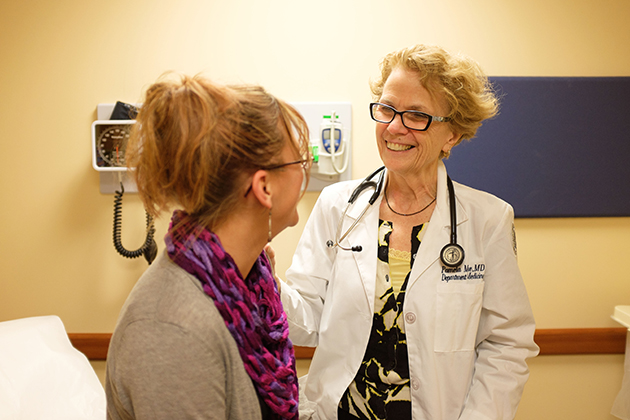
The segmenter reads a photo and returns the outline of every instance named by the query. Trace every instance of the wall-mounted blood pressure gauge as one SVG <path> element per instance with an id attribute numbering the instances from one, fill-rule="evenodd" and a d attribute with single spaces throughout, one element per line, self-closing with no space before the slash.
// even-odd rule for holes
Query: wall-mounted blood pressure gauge
<path id="1" fill-rule="evenodd" d="M 92 125 L 92 163 L 94 168 L 98 171 L 126 171 L 126 164 L 125 153 L 132 126 L 136 120 L 97 120 Z"/>

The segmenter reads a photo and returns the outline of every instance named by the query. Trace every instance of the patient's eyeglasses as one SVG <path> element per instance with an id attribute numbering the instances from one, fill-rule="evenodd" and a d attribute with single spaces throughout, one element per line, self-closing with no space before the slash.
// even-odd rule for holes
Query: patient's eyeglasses
<path id="1" fill-rule="evenodd" d="M 283 168 L 292 165 L 301 164 L 301 168 L 303 173 L 303 178 L 300 192 L 302 193 L 305 191 L 307 186 L 308 173 L 310 166 L 312 162 L 312 157 L 308 159 L 302 159 L 290 162 L 270 166 L 259 168 L 265 170 L 274 170 Z M 251 184 L 250 186 L 245 194 L 245 198 L 248 195 L 252 188 Z"/>

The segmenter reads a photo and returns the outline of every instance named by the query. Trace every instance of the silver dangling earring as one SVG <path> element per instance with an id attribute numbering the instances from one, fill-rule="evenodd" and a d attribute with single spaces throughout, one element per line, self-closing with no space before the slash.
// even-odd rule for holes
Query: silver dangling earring
<path id="1" fill-rule="evenodd" d="M 268 242 L 269 244 L 272 240 L 272 216 L 271 209 L 270 207 L 269 213 L 268 232 Z"/>

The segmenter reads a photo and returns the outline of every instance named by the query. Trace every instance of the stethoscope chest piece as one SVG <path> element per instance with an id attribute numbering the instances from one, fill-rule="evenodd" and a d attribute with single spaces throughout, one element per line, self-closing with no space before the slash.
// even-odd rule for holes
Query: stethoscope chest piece
<path id="1" fill-rule="evenodd" d="M 440 253 L 440 259 L 444 265 L 451 268 L 455 268 L 461 265 L 465 257 L 464 249 L 459 245 L 455 243 L 450 243 L 443 247 Z"/>
<path id="2" fill-rule="evenodd" d="M 454 188 L 452 180 L 447 175 L 447 186 L 449 193 L 449 198 L 451 233 L 451 239 L 450 243 L 443 247 L 440 253 L 440 261 L 446 266 L 450 268 L 455 268 L 460 266 L 465 258 L 465 254 L 463 249 L 457 242 L 457 229 L 456 206 Z"/>

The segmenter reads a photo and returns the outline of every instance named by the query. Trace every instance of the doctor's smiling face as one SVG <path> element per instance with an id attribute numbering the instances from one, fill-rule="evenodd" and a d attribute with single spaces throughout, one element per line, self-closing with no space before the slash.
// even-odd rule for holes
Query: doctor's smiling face
<path id="1" fill-rule="evenodd" d="M 452 131 L 450 125 L 446 122 L 440 122 L 433 119 L 426 131 L 418 131 L 407 128 L 403 123 L 401 115 L 396 115 L 390 123 L 376 123 L 376 134 L 377 144 L 381 159 L 387 168 L 394 173 L 404 176 L 416 177 L 421 176 L 435 177 L 438 162 L 442 152 L 448 153 L 457 142 L 460 136 Z M 400 112 L 405 111 L 419 111 L 433 116 L 444 117 L 448 116 L 449 110 L 445 99 L 441 93 L 431 94 L 422 84 L 420 74 L 416 71 L 410 70 L 400 67 L 396 67 L 392 71 L 383 86 L 382 94 L 378 102 L 389 106 Z M 410 121 L 405 120 L 408 126 Z"/>

